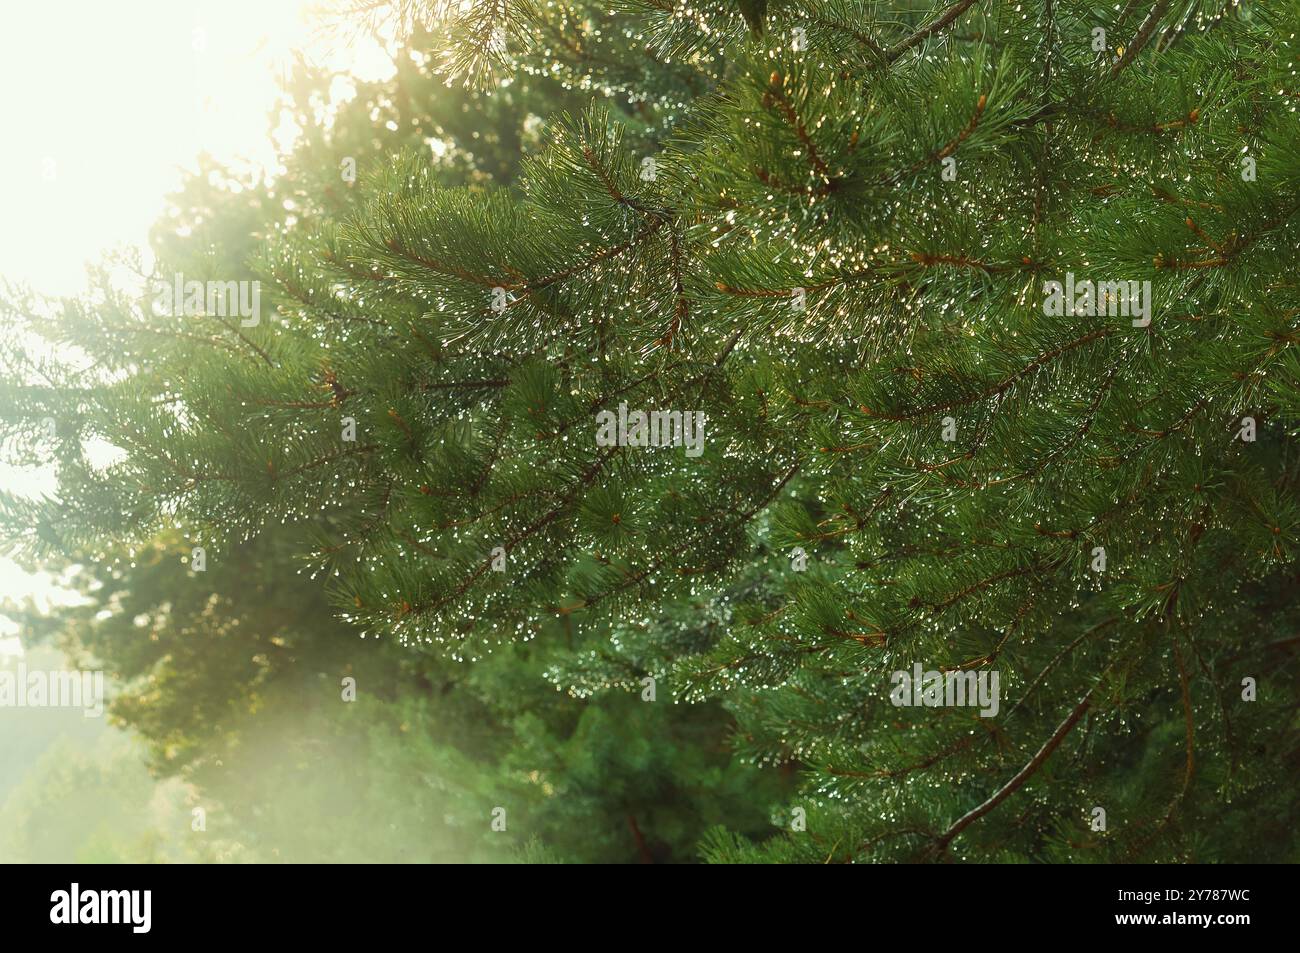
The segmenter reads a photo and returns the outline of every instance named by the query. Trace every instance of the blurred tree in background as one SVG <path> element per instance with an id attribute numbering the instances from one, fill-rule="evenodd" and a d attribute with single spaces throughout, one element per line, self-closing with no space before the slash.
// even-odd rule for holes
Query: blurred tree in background
<path id="1" fill-rule="evenodd" d="M 183 789 L 167 788 L 185 808 L 167 817 L 166 847 L 150 847 L 152 815 L 134 824 L 104 815 L 99 832 L 64 829 L 65 843 L 14 844 L 5 859 L 337 861 L 429 862 L 467 860 L 690 861 L 706 826 L 726 822 L 761 832 L 782 784 L 731 760 L 726 745 L 730 721 L 715 704 L 685 708 L 643 705 L 638 694 L 594 702 L 561 694 L 543 677 L 551 652 L 538 643 L 511 648 L 472 667 L 405 650 L 390 640 L 359 641 L 356 630 L 336 618 L 320 583 L 304 574 L 299 555 L 311 546 L 304 528 L 291 526 L 236 544 L 200 576 L 190 570 L 190 545 L 170 529 L 134 544 L 62 550 L 58 564 L 77 568 L 78 603 L 49 613 L 12 606 L 31 644 L 57 644 L 82 668 L 105 666 L 116 689 L 110 715 L 145 741 L 156 773 L 185 779 Z M 355 194 L 339 176 L 345 158 L 362 170 L 401 149 L 434 152 L 440 181 L 473 188 L 511 183 L 527 151 L 541 147 L 539 114 L 579 100 L 552 81 L 521 78 L 510 90 L 491 94 L 445 85 L 421 60 L 429 36 L 419 33 L 399 50 L 393 80 L 363 86 L 322 124 L 317 121 L 334 77 L 301 64 L 285 93 L 304 132 L 279 177 L 253 182 L 204 156 L 153 234 L 159 265 L 192 275 L 255 276 L 245 266 L 257 244 L 313 216 L 345 214 Z M 17 792 L 7 821 L 15 832 L 66 828 L 65 814 L 97 815 L 56 801 L 45 816 L 29 805 L 51 784 L 93 799 L 121 789 L 121 803 L 148 803 L 151 788 L 127 749 L 103 764 L 64 745 Z M 124 354 L 149 355 L 162 335 L 134 327 L 123 331 Z M 62 471 L 90 477 L 94 467 L 73 447 Z M 490 831 L 491 810 L 508 804 L 507 834 Z M 177 360 L 202 340 L 183 333 L 174 337 Z M 189 831 L 194 807 L 208 811 L 204 834 Z M 356 679 L 356 703 L 343 703 L 341 679 Z M 17 371 L 4 384 L 30 397 L 33 392 Z M 111 831 L 140 828 L 138 843 L 122 844 Z M 85 784 L 55 771 L 98 772 Z M 98 277 L 112 282 L 114 261 Z"/>

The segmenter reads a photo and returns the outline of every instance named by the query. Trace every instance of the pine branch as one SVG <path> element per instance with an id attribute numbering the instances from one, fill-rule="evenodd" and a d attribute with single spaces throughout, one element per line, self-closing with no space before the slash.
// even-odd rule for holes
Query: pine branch
<path id="1" fill-rule="evenodd" d="M 1112 79 L 1118 76 L 1137 56 L 1147 44 L 1162 18 L 1168 9 L 1171 0 L 1157 0 L 1149 14 L 1139 28 L 1134 38 L 1126 48 L 1121 58 L 1113 66 L 1109 74 Z"/>
<path id="2" fill-rule="evenodd" d="M 947 27 L 979 0 L 959 0 L 933 22 L 915 32 L 899 43 L 890 48 L 886 56 L 887 61 L 892 63 L 908 50 L 923 42 L 930 37 L 940 32 Z"/>
<path id="3" fill-rule="evenodd" d="M 1028 763 L 1002 787 L 981 804 L 959 818 L 936 839 L 933 850 L 941 855 L 947 849 L 952 840 L 972 824 L 992 811 L 1021 787 L 1038 771 L 1083 716 L 1090 706 L 1091 699 L 1098 683 L 1089 690 Z"/>
<path id="4" fill-rule="evenodd" d="M 1108 337 L 1114 332 L 1114 328 L 1103 326 L 1092 330 L 1060 346 L 1041 353 L 1018 370 L 998 382 L 974 395 L 927 405 L 901 413 L 888 413 L 865 409 L 861 411 L 869 417 L 894 422 L 906 422 L 1001 396 L 1015 385 L 1066 354 L 1095 341 Z"/>
<path id="5" fill-rule="evenodd" d="M 959 134 L 944 145 L 905 170 L 896 173 L 882 181 L 884 185 L 895 185 L 903 179 L 928 165 L 937 163 L 953 154 L 960 145 L 976 131 L 987 102 L 986 95 L 981 94 L 978 100 L 975 111 L 967 125 Z"/>
<path id="6" fill-rule="evenodd" d="M 811 137 L 806 126 L 786 94 L 784 88 L 784 79 L 779 71 L 773 71 L 769 80 L 768 90 L 763 97 L 763 104 L 770 108 L 775 105 L 786 123 L 793 129 L 798 140 L 803 147 L 804 154 L 813 171 L 824 183 L 826 188 L 833 188 L 834 179 L 826 162 L 822 157 Z"/>

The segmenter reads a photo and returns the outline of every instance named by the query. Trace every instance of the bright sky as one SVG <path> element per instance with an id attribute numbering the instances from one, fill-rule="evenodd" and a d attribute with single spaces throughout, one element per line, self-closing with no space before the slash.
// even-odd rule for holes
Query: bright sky
<path id="1" fill-rule="evenodd" d="M 312 10 L 321 0 L 40 0 L 5 5 L 0 43 L 0 277 L 27 283 L 45 294 L 74 294 L 82 287 L 85 264 L 117 244 L 144 245 L 148 231 L 163 209 L 163 197 L 180 183 L 179 171 L 204 150 L 225 161 L 244 161 L 274 171 L 277 145 L 287 148 L 294 135 L 292 124 L 281 124 L 270 134 L 279 81 L 297 48 L 311 61 L 369 80 L 392 72 L 377 43 L 342 49 L 336 35 L 320 35 Z M 49 596 L 56 590 L 48 576 L 32 576 L 0 557 L 0 597 Z M 50 485 L 47 477 L 0 468 L 4 486 L 32 489 Z M 12 636 L 0 616 L 0 655 L 12 650 Z"/>
<path id="2" fill-rule="evenodd" d="M 23 278 L 47 293 L 74 292 L 81 284 L 83 262 L 118 242 L 142 242 L 162 208 L 162 196 L 179 183 L 177 170 L 205 150 L 224 159 L 245 158 L 266 169 L 275 163 L 275 145 L 268 133 L 268 118 L 277 96 L 277 81 L 296 47 L 311 60 L 370 78 L 384 69 L 374 47 L 344 51 L 317 34 L 312 0 L 45 0 L 7 5 L 0 40 L 0 128 L 4 128 L 4 147 L 0 151 L 0 275 Z"/>

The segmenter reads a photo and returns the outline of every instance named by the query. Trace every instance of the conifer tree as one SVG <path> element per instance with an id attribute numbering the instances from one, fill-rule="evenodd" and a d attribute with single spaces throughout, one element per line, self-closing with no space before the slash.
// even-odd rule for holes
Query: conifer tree
<path id="1" fill-rule="evenodd" d="M 514 75 L 553 75 L 593 102 L 550 118 L 546 143 L 507 187 L 448 187 L 418 152 L 367 166 L 342 208 L 318 198 L 247 263 L 275 310 L 250 328 L 212 314 L 158 315 L 151 291 L 104 288 L 48 321 L 37 302 L 10 300 L 12 333 L 41 334 L 91 353 L 92 365 L 14 369 L 14 439 L 37 441 L 42 418 L 59 422 L 61 481 L 57 506 L 4 505 L 32 543 L 64 547 L 177 530 L 216 559 L 277 523 L 311 522 L 321 536 L 310 556 L 346 622 L 376 637 L 468 662 L 567 630 L 573 644 L 547 671 L 554 685 L 578 695 L 627 692 L 652 679 L 662 703 L 722 700 L 738 720 L 735 757 L 802 775 L 776 837 L 755 841 L 722 824 L 703 844 L 709 860 L 1295 860 L 1297 499 L 1300 135 L 1295 74 L 1300 3 L 871 2 L 642 2 L 473 5 L 402 1 L 392 7 L 403 24 L 438 23 L 440 67 L 477 89 Z M 633 415 L 657 410 L 703 415 L 702 448 L 649 445 Z M 997 706 L 943 705 L 943 687 L 968 674 L 999 691 Z M 123 461 L 100 473 L 79 462 L 88 435 L 123 448 Z M 923 683 L 900 695 L 898 672 Z"/>
<path id="2" fill-rule="evenodd" d="M 202 858 L 267 862 L 508 860 L 519 857 L 569 862 L 690 861 L 706 825 L 725 821 L 757 835 L 766 827 L 766 810 L 789 780 L 729 759 L 723 741 L 732 722 L 716 706 L 643 705 L 638 696 L 575 697 L 559 693 L 543 674 L 563 642 L 518 644 L 473 668 L 389 643 L 365 642 L 333 615 L 320 582 L 306 578 L 299 558 L 316 526 L 270 527 L 211 561 L 170 527 L 145 540 L 100 539 L 83 549 L 67 546 L 43 568 L 67 570 L 78 589 L 78 601 L 51 611 L 0 602 L 3 613 L 19 624 L 27 647 L 52 642 L 81 670 L 108 670 L 111 720 L 144 740 L 155 775 L 183 780 L 186 804 L 166 836 Z M 318 104 L 328 97 L 334 77 L 300 65 L 287 89 L 287 103 L 303 133 L 276 181 L 251 181 L 204 156 L 153 234 L 161 266 L 192 274 L 240 274 L 259 238 L 292 224 L 293 214 L 345 208 L 352 196 L 345 168 L 364 170 L 371 157 L 436 140 L 440 183 L 471 186 L 511 182 L 534 125 L 528 117 L 568 96 L 556 83 L 523 80 L 509 97 L 450 89 L 412 53 L 429 40 L 416 34 L 397 57 L 393 79 L 364 86 L 323 124 Z M 510 805 L 504 832 L 487 826 L 495 806 Z M 36 826 L 58 827 L 59 800 Z M 202 831 L 190 831 L 190 807 L 203 810 Z M 484 136 L 466 117 L 493 124 Z"/>

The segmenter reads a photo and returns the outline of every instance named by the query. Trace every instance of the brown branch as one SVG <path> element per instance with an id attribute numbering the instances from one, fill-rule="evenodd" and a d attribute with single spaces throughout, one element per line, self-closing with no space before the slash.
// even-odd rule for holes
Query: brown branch
<path id="1" fill-rule="evenodd" d="M 1156 185 L 1152 185 L 1153 194 L 1159 199 L 1172 204 L 1180 204 L 1215 210 L 1220 212 L 1224 212 L 1224 207 L 1221 205 L 1180 197 L 1169 193 L 1163 190 Z"/>
<path id="2" fill-rule="evenodd" d="M 685 541 L 653 561 L 642 570 L 636 573 L 625 573 L 626 578 L 620 584 L 572 605 L 560 607 L 552 607 L 554 611 L 566 615 L 580 609 L 586 609 L 617 595 L 636 585 L 661 568 L 672 558 L 687 550 L 695 543 L 695 539 L 688 537 Z M 738 514 L 737 526 L 746 525 L 760 512 L 773 502 L 787 483 L 799 470 L 799 463 L 790 467 L 761 502 L 747 511 Z M 721 522 L 721 519 L 714 519 L 702 529 L 707 532 L 710 525 Z"/>
<path id="3" fill-rule="evenodd" d="M 939 264 L 943 264 L 980 271 L 990 274 L 1001 272 L 1018 270 L 1028 262 L 1013 265 L 991 264 L 963 255 L 934 254 L 925 252 L 912 252 L 909 257 L 915 262 L 928 267 Z"/>
<path id="4" fill-rule="evenodd" d="M 689 316 L 689 304 L 685 294 L 681 256 L 680 239 L 674 227 L 669 232 L 670 245 L 669 250 L 669 261 L 672 273 L 674 301 L 674 315 L 671 323 L 659 340 L 660 345 L 669 346 Z"/>
<path id="5" fill-rule="evenodd" d="M 914 772 L 927 769 L 944 759 L 965 749 L 976 739 L 976 735 L 968 734 L 923 760 L 900 768 L 892 769 L 880 769 L 870 772 L 864 772 L 830 768 L 822 769 L 829 775 L 877 779 L 901 777 Z"/>
<path id="6" fill-rule="evenodd" d="M 857 29 L 850 23 L 813 11 L 803 11 L 803 15 L 809 19 L 833 30 L 837 30 L 850 36 L 860 44 L 866 47 L 877 57 L 883 58 L 888 55 L 887 50 L 878 43 L 869 35 Z"/>
<path id="7" fill-rule="evenodd" d="M 885 180 L 885 184 L 895 184 L 913 173 L 926 166 L 941 161 L 949 156 L 968 138 L 975 132 L 987 103 L 987 95 L 981 94 L 977 103 L 975 111 L 967 125 L 958 135 L 942 147 L 928 156 L 920 160 L 907 169 L 897 173 Z"/>
<path id="8" fill-rule="evenodd" d="M 507 554 L 563 515 L 568 507 L 587 487 L 622 448 L 616 446 L 599 455 L 580 477 L 578 481 L 555 507 L 532 522 L 502 544 L 502 550 Z M 398 615 L 417 614 L 421 615 L 439 612 L 466 592 L 491 568 L 493 559 L 490 555 L 471 573 L 443 597 L 414 607 L 404 604 Z"/>
<path id="9" fill-rule="evenodd" d="M 829 183 L 833 179 L 828 165 L 821 156 L 811 138 L 806 126 L 795 110 L 784 91 L 784 81 L 781 73 L 773 70 L 769 82 L 769 90 L 763 97 L 764 104 L 770 108 L 774 104 L 779 107 L 784 119 L 794 130 L 798 139 L 804 148 L 809 162 L 815 172 Z"/>
<path id="10" fill-rule="evenodd" d="M 887 61 L 891 63 L 897 59 L 908 50 L 947 27 L 973 5 L 978 0 L 959 0 L 932 23 L 918 30 L 901 42 L 890 48 L 886 55 Z"/>
<path id="11" fill-rule="evenodd" d="M 588 166 L 601 182 L 606 191 L 617 203 L 640 210 L 640 206 L 624 194 L 617 186 L 609 172 L 597 160 L 595 155 L 589 146 L 583 144 L 582 155 Z"/>
<path id="12" fill-rule="evenodd" d="M 906 260 L 893 260 L 856 271 L 834 276 L 813 285 L 800 285 L 805 293 L 825 291 L 839 286 L 871 279 L 889 280 L 890 276 L 923 267 L 946 265 L 980 271 L 986 274 L 996 274 L 1031 271 L 1039 267 L 1027 257 L 1018 262 L 1004 263 L 991 263 L 961 255 L 911 252 Z M 795 288 L 760 288 L 754 289 L 738 288 L 717 280 L 714 285 L 719 292 L 738 297 L 778 298 L 791 296 Z"/>
<path id="13" fill-rule="evenodd" d="M 506 378 L 494 379 L 463 381 L 433 382 L 419 384 L 420 390 L 455 389 L 492 389 L 504 387 L 510 384 L 510 380 Z"/>
<path id="14" fill-rule="evenodd" d="M 1174 639 L 1174 652 L 1180 678 L 1180 683 L 1185 722 L 1186 748 L 1186 763 L 1183 787 L 1184 795 L 1194 775 L 1194 723 L 1188 672 L 1185 665 L 1177 638 Z"/>
<path id="15" fill-rule="evenodd" d="M 516 283 L 493 277 L 476 274 L 460 267 L 422 256 L 405 248 L 393 237 L 384 244 L 389 250 L 400 256 L 441 274 L 458 278 L 469 283 L 491 288 L 502 287 L 511 290 L 518 290 L 520 286 Z"/>
<path id="16" fill-rule="evenodd" d="M 520 288 L 526 294 L 531 294 L 578 274 L 587 272 L 596 265 L 610 258 L 618 256 L 638 245 L 657 231 L 664 225 L 666 220 L 661 218 L 652 218 L 645 227 L 625 241 L 613 246 L 602 249 L 587 258 L 559 271 L 536 280 L 522 284 Z"/>
<path id="17" fill-rule="evenodd" d="M 1096 688 L 1095 684 L 1060 724 L 1031 760 L 1010 780 L 984 802 L 961 817 L 939 836 L 936 844 L 937 852 L 943 852 L 953 839 L 973 823 L 993 810 L 1025 784 L 1029 779 L 1047 760 L 1082 717 L 1090 706 L 1091 697 Z"/>
<path id="18" fill-rule="evenodd" d="M 1111 79 L 1115 77 L 1130 64 L 1147 44 L 1159 23 L 1169 7 L 1169 0 L 1157 0 L 1151 11 L 1139 28 L 1134 38 L 1126 48 L 1120 60 L 1114 64 L 1110 72 Z"/>
<path id="19" fill-rule="evenodd" d="M 937 603 L 922 603 L 919 599 L 915 600 L 913 607 L 919 607 L 923 606 L 938 612 L 944 611 L 959 602 L 980 591 L 1005 580 L 1031 574 L 1042 567 L 1036 562 L 1031 565 L 1003 571 L 987 577 L 960 590 L 941 602 Z"/>
<path id="20" fill-rule="evenodd" d="M 1113 616 L 1087 629 L 1055 656 L 1024 689 L 1021 693 L 1021 697 L 1006 714 L 1008 719 L 1025 703 L 1028 698 L 1056 666 L 1061 661 L 1081 644 L 1093 635 L 1108 628 L 1120 621 L 1120 616 Z"/>
<path id="21" fill-rule="evenodd" d="M 276 471 L 270 463 L 268 463 L 268 471 L 272 477 L 277 479 L 283 477 L 292 476 L 349 456 L 370 453 L 379 448 L 374 444 L 367 444 L 359 447 L 338 451 L 283 471 Z"/>
<path id="22" fill-rule="evenodd" d="M 626 816 L 626 820 L 635 842 L 642 863 L 651 864 L 655 862 L 653 856 L 648 847 L 645 837 L 641 831 L 634 815 L 629 812 Z"/>
<path id="23" fill-rule="evenodd" d="M 870 416 L 893 422 L 902 422 L 967 405 L 999 396 L 1004 393 L 1022 379 L 1032 374 L 1046 364 L 1079 347 L 1110 335 L 1115 329 L 1101 326 L 1065 344 L 1040 354 L 1019 370 L 976 395 L 921 407 L 901 414 L 891 414 L 863 411 Z"/>

